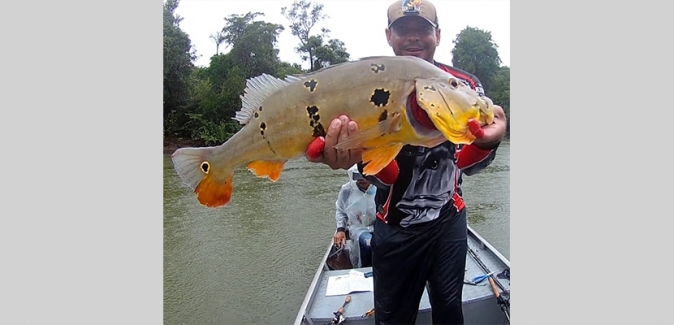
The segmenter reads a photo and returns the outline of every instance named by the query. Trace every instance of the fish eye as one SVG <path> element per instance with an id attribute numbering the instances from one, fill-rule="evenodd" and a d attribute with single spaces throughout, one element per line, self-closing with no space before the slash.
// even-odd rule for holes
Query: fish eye
<path id="1" fill-rule="evenodd" d="M 454 79 L 450 79 L 450 83 L 449 81 L 450 85 L 454 88 L 457 88 L 459 86 L 457 81 Z"/>

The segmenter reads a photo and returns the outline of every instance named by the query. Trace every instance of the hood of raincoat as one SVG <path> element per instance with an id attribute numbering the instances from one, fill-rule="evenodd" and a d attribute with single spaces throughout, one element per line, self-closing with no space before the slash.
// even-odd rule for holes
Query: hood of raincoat
<path id="1" fill-rule="evenodd" d="M 358 188 L 357 181 L 358 179 L 362 179 L 363 177 L 359 172 L 356 164 L 347 170 L 350 185 L 356 190 L 362 192 L 359 187 Z M 365 193 L 370 195 L 374 194 L 375 186 L 371 184 L 370 183 L 368 187 L 365 192 Z"/>

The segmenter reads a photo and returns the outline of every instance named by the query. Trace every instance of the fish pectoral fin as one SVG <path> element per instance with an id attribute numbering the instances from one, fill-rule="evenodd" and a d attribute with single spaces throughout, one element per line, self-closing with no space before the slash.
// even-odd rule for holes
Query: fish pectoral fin
<path id="1" fill-rule="evenodd" d="M 284 167 L 286 160 L 270 161 L 259 160 L 248 163 L 247 167 L 255 176 L 260 177 L 268 177 L 271 181 L 276 182 L 280 176 Z"/>
<path id="2" fill-rule="evenodd" d="M 355 133 L 348 136 L 333 147 L 338 150 L 341 150 L 365 148 L 365 143 L 373 139 L 384 136 L 391 133 L 397 132 L 401 127 L 401 113 L 395 113 L 393 117 L 380 122 L 370 127 L 362 129 Z"/>
<path id="3" fill-rule="evenodd" d="M 362 154 L 362 160 L 364 164 L 363 171 L 364 175 L 375 175 L 390 163 L 398 154 L 403 147 L 403 143 L 393 143 L 385 146 L 369 149 L 364 150 Z"/>

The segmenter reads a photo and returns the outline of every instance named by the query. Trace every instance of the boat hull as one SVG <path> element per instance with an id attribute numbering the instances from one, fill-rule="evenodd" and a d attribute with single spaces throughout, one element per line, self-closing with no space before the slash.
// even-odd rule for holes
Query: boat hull
<path id="1" fill-rule="evenodd" d="M 325 296 L 329 277 L 348 274 L 350 269 L 332 270 L 326 262 L 335 250 L 331 240 L 320 265 L 317 270 L 296 318 L 294 325 L 308 324 L 308 325 L 329 323 L 334 316 L 334 312 L 344 303 L 346 295 L 334 296 Z M 499 305 L 487 280 L 477 285 L 464 284 L 463 293 L 464 324 L 509 324 L 508 318 Z M 466 279 L 470 279 L 476 276 L 488 273 L 485 269 L 496 274 L 510 268 L 510 263 L 506 258 L 470 227 L 468 227 L 468 242 L 469 252 L 466 256 Z M 349 294 L 352 300 L 345 306 L 344 316 L 348 324 L 374 324 L 374 316 L 364 316 L 365 312 L 373 308 L 373 292 L 357 292 Z M 421 298 L 416 324 L 432 324 L 430 304 L 427 287 Z M 494 277 L 509 294 L 510 288 L 510 280 Z M 371 271 L 371 267 L 354 269 L 363 273 Z"/>

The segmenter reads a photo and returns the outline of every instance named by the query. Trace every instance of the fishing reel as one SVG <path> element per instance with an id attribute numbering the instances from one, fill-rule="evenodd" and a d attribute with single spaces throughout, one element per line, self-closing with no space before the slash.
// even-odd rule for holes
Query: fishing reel
<path id="1" fill-rule="evenodd" d="M 351 301 L 351 297 L 352 296 L 348 295 L 345 300 L 344 304 L 336 311 L 332 313 L 335 315 L 331 322 L 324 324 L 327 325 L 336 325 L 344 323 L 346 319 L 343 315 L 345 308 L 346 304 L 347 304 Z"/>
<path id="2" fill-rule="evenodd" d="M 341 324 L 346 320 L 344 316 L 340 313 L 338 311 L 336 312 L 332 312 L 336 315 L 335 316 L 331 321 L 331 322 L 324 324 L 327 325 L 336 325 Z"/>

